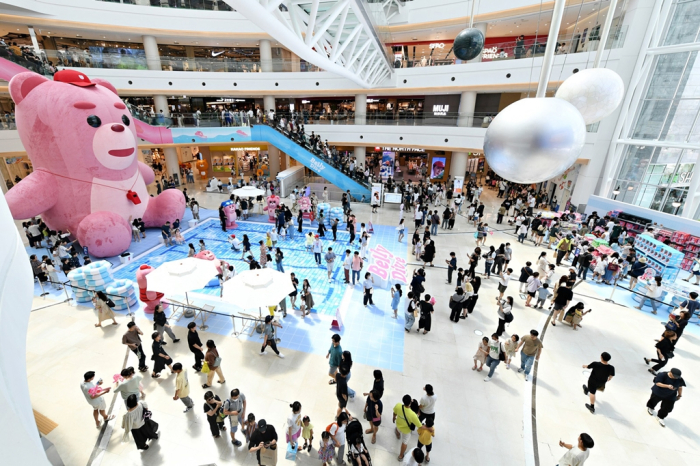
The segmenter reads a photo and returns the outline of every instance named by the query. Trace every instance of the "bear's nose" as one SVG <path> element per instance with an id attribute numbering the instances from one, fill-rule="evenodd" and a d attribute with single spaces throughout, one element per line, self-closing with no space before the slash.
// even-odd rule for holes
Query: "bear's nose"
<path id="1" fill-rule="evenodd" d="M 120 124 L 113 124 L 111 127 L 112 131 L 117 132 L 123 132 L 124 130 L 124 126 Z"/>

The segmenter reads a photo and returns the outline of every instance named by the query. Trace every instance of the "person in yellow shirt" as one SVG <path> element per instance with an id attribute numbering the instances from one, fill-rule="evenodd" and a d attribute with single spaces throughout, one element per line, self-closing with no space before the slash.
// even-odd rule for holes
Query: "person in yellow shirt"
<path id="1" fill-rule="evenodd" d="M 422 425 L 417 415 L 410 407 L 412 400 L 411 395 L 404 395 L 401 402 L 396 404 L 393 410 L 393 417 L 392 422 L 396 423 L 395 432 L 396 437 L 401 440 L 400 453 L 398 457 L 399 462 L 403 460 L 407 447 L 408 442 L 411 436 L 411 432 Z M 410 427 L 414 425 L 414 429 Z"/>
<path id="2" fill-rule="evenodd" d="M 432 449 L 432 444 L 433 438 L 435 434 L 434 422 L 432 418 L 427 418 L 424 425 L 418 428 L 418 437 L 417 448 L 422 449 L 425 445 L 426 451 L 425 461 L 430 463 L 430 453 Z"/>
<path id="3" fill-rule="evenodd" d="M 190 390 L 187 374 L 183 368 L 181 363 L 175 363 L 173 366 L 173 372 L 177 374 L 176 379 L 176 390 L 173 399 L 176 400 L 180 399 L 186 407 L 184 411 L 186 414 L 194 405 L 192 400 L 189 396 Z"/>

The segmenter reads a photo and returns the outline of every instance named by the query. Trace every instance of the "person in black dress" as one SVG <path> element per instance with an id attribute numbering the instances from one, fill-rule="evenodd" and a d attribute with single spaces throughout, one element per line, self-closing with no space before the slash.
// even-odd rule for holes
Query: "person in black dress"
<path id="1" fill-rule="evenodd" d="M 188 331 L 187 338 L 188 344 L 190 351 L 194 354 L 195 360 L 195 364 L 191 367 L 197 372 L 201 371 L 202 365 L 202 360 L 204 359 L 204 355 L 202 350 L 203 346 L 196 329 L 196 322 L 191 322 L 187 325 Z"/>
<path id="2" fill-rule="evenodd" d="M 431 329 L 432 318 L 432 314 L 434 311 L 434 307 L 430 302 L 431 296 L 428 294 L 426 294 L 419 304 L 420 313 L 419 324 L 417 331 L 419 331 L 422 327 L 423 331 L 423 334 L 427 334 Z"/>
<path id="3" fill-rule="evenodd" d="M 677 338 L 677 334 L 674 331 L 668 330 L 664 332 L 661 340 L 655 345 L 657 354 L 657 358 L 649 359 L 644 357 L 644 361 L 648 366 L 650 362 L 656 362 L 657 364 L 651 367 L 648 371 L 657 376 L 657 371 L 662 368 L 668 363 L 668 359 L 672 358 L 674 355 L 673 351 L 675 347 L 675 342 Z"/>
<path id="4" fill-rule="evenodd" d="M 160 373 L 164 368 L 167 365 L 172 374 L 172 360 L 168 354 L 165 351 L 163 347 L 162 336 L 157 332 L 152 333 L 153 342 L 152 347 L 153 353 L 152 360 L 154 360 L 154 366 L 151 377 L 156 378 L 160 377 Z"/>

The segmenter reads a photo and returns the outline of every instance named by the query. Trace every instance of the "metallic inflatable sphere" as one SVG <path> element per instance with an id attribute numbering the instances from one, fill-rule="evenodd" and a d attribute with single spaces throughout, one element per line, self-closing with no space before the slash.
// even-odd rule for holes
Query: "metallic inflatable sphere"
<path id="1" fill-rule="evenodd" d="M 484 35 L 480 30 L 473 28 L 466 28 L 459 33 L 455 39 L 453 44 L 455 57 L 467 61 L 476 58 L 482 51 L 484 44 Z"/>
<path id="2" fill-rule="evenodd" d="M 548 180 L 561 174 L 576 161 L 585 143 L 586 129 L 583 118 L 577 109 L 568 102 L 557 98 L 526 98 L 513 103 L 498 114 L 488 127 L 484 142 L 484 152 L 486 160 L 491 168 L 504 179 L 518 183 L 536 183 Z"/>
<path id="3" fill-rule="evenodd" d="M 597 122 L 609 115 L 617 108 L 624 96 L 624 83 L 618 74 L 611 70 L 603 68 L 586 69 L 574 74 L 565 80 L 556 92 L 556 97 L 567 101 L 576 107 L 582 115 L 587 125 Z"/>

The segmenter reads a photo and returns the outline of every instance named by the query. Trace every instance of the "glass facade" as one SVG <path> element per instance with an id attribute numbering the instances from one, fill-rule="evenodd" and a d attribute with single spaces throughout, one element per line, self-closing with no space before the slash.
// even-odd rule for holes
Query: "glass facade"
<path id="1" fill-rule="evenodd" d="M 630 132 L 625 137 L 640 141 L 654 141 L 654 147 L 641 144 L 624 146 L 622 162 L 609 196 L 628 203 L 673 214 L 681 211 L 687 199 L 695 165 L 699 162 L 700 151 L 696 149 L 680 148 L 673 146 L 700 143 L 700 62 L 697 51 L 656 55 L 654 59 L 644 98 L 640 105 Z M 700 0 L 675 0 L 661 45 L 668 46 L 700 42 Z M 670 147 L 657 147 L 659 141 L 668 143 Z"/>

